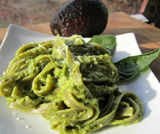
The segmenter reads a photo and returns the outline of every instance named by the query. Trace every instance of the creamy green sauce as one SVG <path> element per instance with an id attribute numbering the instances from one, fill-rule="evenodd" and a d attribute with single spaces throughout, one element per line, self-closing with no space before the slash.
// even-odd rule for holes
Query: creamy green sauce
<path id="1" fill-rule="evenodd" d="M 117 69 L 113 63 L 109 54 L 108 51 L 98 44 L 85 42 L 80 36 L 76 35 L 65 39 L 58 37 L 54 40 L 38 43 L 25 44 L 17 50 L 15 57 L 9 64 L 0 80 L 0 95 L 6 98 L 10 107 L 26 112 L 37 114 L 41 114 L 45 119 L 49 120 L 51 128 L 56 130 L 61 134 L 86 134 L 97 130 L 105 126 L 126 125 L 139 121 L 142 117 L 143 110 L 142 109 L 142 104 L 135 94 L 128 92 L 120 92 L 117 85 L 119 78 Z"/>

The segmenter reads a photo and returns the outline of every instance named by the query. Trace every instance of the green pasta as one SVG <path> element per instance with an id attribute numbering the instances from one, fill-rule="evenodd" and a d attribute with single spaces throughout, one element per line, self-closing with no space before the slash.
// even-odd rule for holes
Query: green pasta
<path id="1" fill-rule="evenodd" d="M 62 38 L 58 36 L 55 40 L 38 43 L 32 43 L 21 46 L 17 51 L 14 59 L 10 63 L 0 79 L 0 95 L 6 98 L 9 106 L 18 110 L 42 115 L 45 119 L 49 120 L 51 129 L 57 130 L 61 134 L 84 134 L 93 132 L 105 126 L 127 125 L 141 120 L 143 112 L 142 104 L 138 97 L 134 93 L 125 91 L 126 92 L 120 92 L 118 88 L 119 76 L 116 66 L 113 63 L 109 51 L 98 44 L 93 42 L 85 42 L 79 35 L 75 35 L 68 38 Z"/>

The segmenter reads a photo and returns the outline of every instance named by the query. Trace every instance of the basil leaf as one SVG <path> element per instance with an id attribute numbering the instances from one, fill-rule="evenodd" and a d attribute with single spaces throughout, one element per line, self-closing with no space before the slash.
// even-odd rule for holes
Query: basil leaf
<path id="1" fill-rule="evenodd" d="M 116 43 L 116 37 L 113 35 L 96 35 L 92 37 L 89 41 L 89 42 L 93 42 L 97 43 L 101 45 L 105 48 L 109 50 L 112 55 L 115 50 L 117 44 Z"/>
<path id="2" fill-rule="evenodd" d="M 156 51 L 150 51 L 152 52 L 145 53 L 141 55 L 133 56 L 128 57 L 119 61 L 115 63 L 115 65 L 118 69 L 120 80 L 120 81 L 129 80 L 134 77 L 139 73 L 142 71 L 151 64 L 151 62 L 157 58 L 160 52 L 160 48 L 158 49 L 154 50 Z"/>

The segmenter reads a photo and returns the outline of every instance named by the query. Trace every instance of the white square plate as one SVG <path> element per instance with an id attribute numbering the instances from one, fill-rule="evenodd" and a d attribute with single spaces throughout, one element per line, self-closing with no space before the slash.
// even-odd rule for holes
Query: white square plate
<path id="1" fill-rule="evenodd" d="M 98 134 L 137 134 L 152 134 L 150 133 L 159 134 L 160 132 L 160 128 L 159 124 L 160 120 L 160 85 L 158 81 L 152 72 L 149 69 L 148 71 L 141 73 L 138 78 L 131 82 L 121 86 L 127 88 L 125 89 L 133 92 L 137 94 L 137 95 L 141 100 L 143 104 L 144 108 L 144 113 L 143 120 L 140 122 L 132 125 L 126 126 L 119 126 L 108 129 L 106 128 L 96 132 Z M 7 103 L 3 97 L 0 97 L 0 134 L 53 134 L 57 133 L 49 128 L 49 122 L 44 119 L 39 115 L 34 115 L 20 112 L 12 110 L 13 109 L 8 108 Z M 48 40 L 55 39 L 55 36 L 52 36 L 39 33 L 24 29 L 15 25 L 11 24 L 9 27 L 4 39 L 1 45 L 0 50 L 0 75 L 1 75 L 11 59 L 13 58 L 16 50 L 23 44 L 33 42 L 39 42 Z M 114 56 L 113 60 L 116 61 L 128 56 L 140 54 L 141 53 L 136 41 L 135 37 L 133 33 L 128 33 L 116 36 L 117 40 L 117 47 Z"/>

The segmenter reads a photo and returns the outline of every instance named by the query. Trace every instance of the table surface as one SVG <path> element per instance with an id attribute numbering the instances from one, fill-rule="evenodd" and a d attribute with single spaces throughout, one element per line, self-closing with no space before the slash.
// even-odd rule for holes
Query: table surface
<path id="1" fill-rule="evenodd" d="M 129 32 L 133 32 L 135 35 L 139 46 L 142 52 L 142 53 L 150 51 L 160 47 L 160 29 L 155 28 L 155 27 L 148 24 L 142 22 L 131 17 L 125 13 L 121 12 L 116 12 L 118 13 L 113 13 L 109 15 L 109 19 L 108 24 L 106 28 L 103 33 L 104 34 L 112 34 L 114 35 L 121 34 Z M 32 25 L 22 26 L 24 27 L 31 30 L 47 34 L 52 34 L 50 30 L 49 22 L 45 22 L 45 23 L 36 24 Z M 158 79 L 160 82 L 160 56 L 150 65 L 151 69 L 155 75 Z M 8 28 L 1 28 L 0 31 L 0 42 L 1 42 L 4 36 L 7 29 Z"/>

